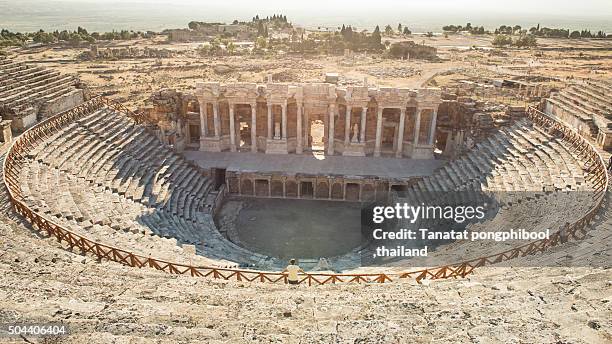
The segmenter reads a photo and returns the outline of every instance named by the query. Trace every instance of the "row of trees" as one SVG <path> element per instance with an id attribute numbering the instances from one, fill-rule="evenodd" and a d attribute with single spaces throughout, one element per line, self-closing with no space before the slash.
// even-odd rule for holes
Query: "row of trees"
<path id="1" fill-rule="evenodd" d="M 502 25 L 494 30 L 494 35 L 516 35 L 523 36 L 527 34 L 530 34 L 537 37 L 558 38 L 608 38 L 607 34 L 601 30 L 594 34 L 589 30 L 575 31 L 571 32 L 567 29 L 548 28 L 546 27 L 540 28 L 539 24 L 535 27 L 533 27 L 528 30 L 524 29 L 519 25 Z M 455 33 L 459 32 L 468 32 L 472 34 L 489 34 L 490 31 L 485 30 L 483 26 L 473 26 L 468 22 L 465 26 L 457 25 L 451 25 L 443 26 L 443 31 Z"/>
<path id="2" fill-rule="evenodd" d="M 36 43 L 49 44 L 60 42 L 75 45 L 82 43 L 93 43 L 97 41 L 120 40 L 129 40 L 142 37 L 147 37 L 150 33 L 137 32 L 125 30 L 100 33 L 96 32 L 89 33 L 86 29 L 79 26 L 76 31 L 63 30 L 61 31 L 57 30 L 52 32 L 46 32 L 42 29 L 33 33 L 14 33 L 4 29 L 0 33 L 0 46 L 20 46 L 29 40 L 31 40 Z"/>
<path id="3" fill-rule="evenodd" d="M 580 38 L 608 38 L 608 35 L 602 31 L 598 31 L 596 34 L 592 34 L 589 30 L 583 30 L 581 31 L 574 31 L 570 33 L 569 38 L 575 39 Z"/>
<path id="4" fill-rule="evenodd" d="M 339 32 L 328 33 L 325 38 L 333 50 L 338 50 L 342 51 L 345 49 L 350 49 L 354 51 L 375 50 L 379 50 L 383 47 L 381 42 L 382 38 L 380 27 L 376 26 L 372 34 L 368 34 L 365 30 L 360 32 L 356 30 L 353 30 L 352 26 L 346 26 L 344 24 Z"/>
<path id="5" fill-rule="evenodd" d="M 256 15 L 256 16 L 252 18 L 252 22 L 264 21 L 267 22 L 279 22 L 288 23 L 288 21 L 286 15 L 279 14 L 277 15 L 275 14 L 271 17 L 267 16 L 266 18 L 260 18 L 259 15 Z"/>
<path id="6" fill-rule="evenodd" d="M 398 34 L 408 35 L 412 34 L 412 31 L 406 26 L 404 26 L 400 22 L 397 27 L 397 31 L 394 31 L 393 27 L 390 25 L 386 25 L 385 27 L 384 34 L 388 36 L 391 36 L 397 33 Z"/>
<path id="7" fill-rule="evenodd" d="M 20 46 L 29 39 L 28 35 L 20 33 L 19 32 L 15 33 L 5 29 L 1 29 L 0 32 L 0 47 L 16 46 Z"/>
<path id="8" fill-rule="evenodd" d="M 334 54 L 338 55 L 343 53 L 345 49 L 350 49 L 354 51 L 382 51 L 386 46 L 381 42 L 382 38 L 380 27 L 378 25 L 371 34 L 364 30 L 360 32 L 349 26 L 344 25 L 340 31 L 311 33 L 306 39 L 303 33 L 300 35 L 295 29 L 289 38 L 276 38 L 260 36 L 256 38 L 254 48 L 250 51 L 244 49 L 240 49 L 233 45 L 230 41 L 217 38 L 208 45 L 202 45 L 198 50 L 202 56 L 232 55 L 241 54 L 259 54 L 279 52 L 280 51 L 292 53 L 317 54 Z"/>
<path id="9" fill-rule="evenodd" d="M 250 25 L 257 25 L 259 31 L 260 24 L 266 27 L 270 26 L 273 28 L 277 29 L 292 28 L 293 26 L 287 19 L 287 15 L 276 14 L 272 16 L 268 16 L 264 18 L 260 18 L 259 14 L 252 18 Z"/>
<path id="10" fill-rule="evenodd" d="M 519 36 L 514 38 L 509 35 L 505 34 L 496 35 L 492 43 L 492 45 L 496 47 L 500 47 L 513 46 L 519 48 L 526 48 L 533 47 L 537 46 L 537 40 L 535 36 L 530 34 L 522 34 Z"/>
<path id="11" fill-rule="evenodd" d="M 459 32 L 468 32 L 472 34 L 483 34 L 488 33 L 484 28 L 483 26 L 477 27 L 479 26 L 472 26 L 472 24 L 468 22 L 465 26 L 459 25 L 451 25 L 443 26 L 443 31 L 448 32 L 456 33 Z"/>
<path id="12" fill-rule="evenodd" d="M 607 38 L 609 37 L 606 33 L 601 30 L 594 34 L 589 30 L 585 30 L 577 31 L 579 30 L 571 31 L 571 33 L 569 29 L 563 29 L 549 28 L 545 27 L 541 28 L 539 24 L 537 26 L 529 29 L 530 33 L 536 36 L 542 37 L 565 38 Z"/>
<path id="13" fill-rule="evenodd" d="M 201 30 L 205 28 L 218 25 L 222 25 L 222 23 L 205 22 L 197 21 L 190 21 L 188 24 L 188 28 L 195 31 Z"/>
<path id="14" fill-rule="evenodd" d="M 605 32 L 599 31 L 593 35 L 590 30 L 572 31 L 565 29 L 542 27 L 542 29 L 539 24 L 536 27 L 532 27 L 528 30 L 529 34 L 537 37 L 558 38 L 607 38 L 608 36 Z M 522 35 L 527 34 L 527 30 L 523 29 L 520 25 L 510 26 L 503 25 L 495 30 L 495 34 L 516 35 Z"/>

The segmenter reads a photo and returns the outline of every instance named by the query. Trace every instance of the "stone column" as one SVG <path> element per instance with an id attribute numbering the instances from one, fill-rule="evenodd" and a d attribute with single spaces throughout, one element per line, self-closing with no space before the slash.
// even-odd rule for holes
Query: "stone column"
<path id="1" fill-rule="evenodd" d="M 220 136 L 220 128 L 219 109 L 219 103 L 214 101 L 213 106 L 214 126 L 215 138 L 217 138 L 217 140 Z"/>
<path id="2" fill-rule="evenodd" d="M 415 149 L 419 142 L 420 123 L 421 117 L 421 111 L 423 111 L 419 108 L 417 108 L 414 133 L 413 149 Z"/>
<path id="3" fill-rule="evenodd" d="M 350 142 L 351 113 L 352 107 L 347 105 L 346 109 L 345 120 L 345 138 L 344 142 L 345 148 L 349 146 Z"/>
<path id="4" fill-rule="evenodd" d="M 302 154 L 303 152 L 303 145 L 302 138 L 303 140 L 302 119 L 302 105 L 299 101 L 297 104 L 297 121 L 296 119 L 297 133 L 296 137 L 297 143 L 296 150 L 296 154 Z"/>
<path id="5" fill-rule="evenodd" d="M 281 105 L 282 109 L 282 139 L 287 139 L 287 106 L 286 101 L 285 103 Z"/>
<path id="6" fill-rule="evenodd" d="M 401 158 L 403 154 L 403 141 L 405 121 L 406 109 L 407 108 L 403 107 L 401 109 L 399 125 L 398 132 L 397 148 L 396 155 L 397 158 Z"/>
<path id="7" fill-rule="evenodd" d="M 203 99 L 199 100 L 200 117 L 200 121 L 201 131 L 200 138 L 202 138 L 206 137 L 208 133 L 208 129 L 207 124 L 208 124 L 207 119 L 207 108 L 206 104 Z"/>
<path id="8" fill-rule="evenodd" d="M 380 106 L 378 107 L 377 118 L 376 136 L 374 154 L 375 157 L 379 157 L 381 154 L 382 132 L 383 109 L 381 106 Z"/>
<path id="9" fill-rule="evenodd" d="M 437 122 L 437 108 L 433 110 L 431 125 L 429 135 L 429 140 L 428 144 L 432 146 L 435 142 L 436 120 Z"/>
<path id="10" fill-rule="evenodd" d="M 329 119 L 328 123 L 329 123 L 328 144 L 328 154 L 333 156 L 334 152 L 334 135 L 335 127 L 334 129 L 335 115 L 335 110 L 334 105 L 333 103 L 329 105 Z"/>
<path id="11" fill-rule="evenodd" d="M 234 114 L 234 104 L 230 103 L 229 106 L 229 115 L 230 135 L 230 149 L 233 153 L 237 151 L 236 142 L 235 123 Z"/>
<path id="12" fill-rule="evenodd" d="M 303 109 L 303 113 L 304 127 L 303 132 L 304 130 L 304 139 L 303 141 L 306 146 L 309 147 L 310 128 L 309 117 L 308 113 L 304 110 L 306 110 L 304 106 Z"/>
<path id="13" fill-rule="evenodd" d="M 273 129 L 272 110 L 272 104 L 268 103 L 267 106 L 267 136 L 268 140 L 271 140 L 273 136 L 272 133 Z"/>
<path id="14" fill-rule="evenodd" d="M 256 116 L 256 112 L 257 104 L 252 102 L 251 107 L 251 151 L 255 153 L 256 151 L 257 153 L 257 137 Z"/>
<path id="15" fill-rule="evenodd" d="M 362 108 L 361 118 L 360 139 L 360 143 L 365 143 L 366 125 L 367 111 L 368 109 L 367 104 L 366 106 Z"/>

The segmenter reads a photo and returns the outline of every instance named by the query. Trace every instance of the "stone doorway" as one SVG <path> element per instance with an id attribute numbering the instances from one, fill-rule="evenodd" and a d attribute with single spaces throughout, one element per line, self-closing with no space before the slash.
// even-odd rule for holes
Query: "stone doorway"
<path id="1" fill-rule="evenodd" d="M 246 104 L 237 104 L 236 107 L 236 120 L 237 124 L 236 133 L 236 143 L 238 151 L 250 151 L 252 142 L 251 137 L 251 109 L 250 105 Z"/>
<path id="2" fill-rule="evenodd" d="M 359 201 L 360 195 L 359 196 L 360 185 L 355 183 L 347 183 L 346 186 L 346 195 L 345 199 L 348 201 Z"/>
<path id="3" fill-rule="evenodd" d="M 200 125 L 194 124 L 189 124 L 189 133 L 190 143 L 195 144 L 199 144 L 201 130 L 200 132 Z"/>
<path id="4" fill-rule="evenodd" d="M 325 126 L 323 121 L 319 119 L 316 119 L 309 122 L 308 142 L 307 147 L 309 147 L 311 151 L 316 152 L 324 152 L 325 148 Z"/>
<path id="5" fill-rule="evenodd" d="M 308 181 L 309 182 L 305 181 L 300 183 L 300 192 L 301 198 L 313 198 L 314 191 L 313 188 L 313 183 Z"/>
<path id="6" fill-rule="evenodd" d="M 398 142 L 400 109 L 396 109 L 388 108 L 383 110 L 382 136 L 381 141 L 381 153 L 385 155 L 392 155 L 396 153 Z"/>

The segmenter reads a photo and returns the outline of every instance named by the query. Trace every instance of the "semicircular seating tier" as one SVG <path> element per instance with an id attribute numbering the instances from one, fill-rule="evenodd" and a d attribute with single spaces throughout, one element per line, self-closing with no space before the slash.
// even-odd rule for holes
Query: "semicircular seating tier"
<path id="1" fill-rule="evenodd" d="M 250 266 L 268 266 L 274 262 L 268 257 L 251 252 L 228 241 L 216 229 L 211 214 L 215 192 L 211 179 L 200 169 L 187 161 L 126 115 L 104 105 L 99 109 L 83 116 L 46 138 L 30 152 L 21 170 L 22 190 L 26 203 L 35 211 L 90 239 L 118 247 L 128 248 L 135 253 L 181 263 L 225 267 Z M 197 255 L 188 256 L 181 247 L 185 244 L 195 245 Z"/>
<path id="2" fill-rule="evenodd" d="M 510 126 L 501 129 L 477 144 L 468 153 L 439 169 L 432 175 L 424 178 L 404 192 L 396 194 L 392 203 L 406 203 L 412 205 L 458 205 L 479 204 L 488 197 L 494 197 L 499 209 L 481 222 L 468 224 L 468 231 L 481 231 L 523 229 L 530 231 L 550 229 L 552 234 L 567 223 L 573 223 L 585 215 L 597 202 L 592 184 L 588 180 L 588 167 L 576 148 L 526 119 L 522 119 Z M 509 240 L 502 242 L 479 241 L 475 242 L 457 241 L 440 246 L 427 259 L 411 258 L 410 266 L 433 266 L 449 264 L 495 254 L 528 243 L 520 240 Z M 439 228 L 439 222 L 412 223 L 408 220 L 401 220 L 396 228 Z M 371 257 L 375 249 L 384 243 L 379 241 L 360 252 L 353 252 L 352 257 Z M 337 266 L 350 266 L 355 264 L 348 255 L 331 262 Z M 401 269 L 406 260 L 398 259 L 388 263 Z M 445 222 L 445 225 L 452 226 L 453 222 Z"/>
<path id="3" fill-rule="evenodd" d="M 81 85 L 79 79 L 73 75 L 64 75 L 57 71 L 47 69 L 37 66 L 15 61 L 12 59 L 0 56 L 0 115 L 4 119 L 11 119 L 13 129 L 20 130 L 30 127 L 37 122 L 38 118 L 45 118 L 73 107 L 83 102 L 84 98 L 84 90 L 77 88 Z"/>
<path id="4" fill-rule="evenodd" d="M 185 160 L 128 116 L 112 107 L 104 105 L 91 112 L 87 112 L 41 140 L 28 153 L 19 173 L 21 192 L 27 205 L 33 210 L 77 233 L 96 241 L 128 249 L 138 254 L 181 263 L 215 266 L 255 266 L 259 268 L 278 268 L 283 262 L 247 250 L 228 241 L 216 229 L 211 215 L 215 191 L 211 179 L 204 172 Z M 587 171 L 579 152 L 566 142 L 526 120 L 521 120 L 479 143 L 470 151 L 412 186 L 402 198 L 395 200 L 413 203 L 428 202 L 439 192 L 460 190 L 476 192 L 506 191 L 498 201 L 504 206 L 495 216 L 480 224 L 475 224 L 471 230 L 482 230 L 486 226 L 504 223 L 534 227 L 548 225 L 557 230 L 563 221 L 571 222 L 583 215 L 593 205 L 592 188 L 586 177 Z M 461 249 L 465 260 L 499 252 L 501 245 L 474 245 L 467 250 L 462 241 L 442 247 L 453 257 Z M 352 252 L 345 255 L 331 259 L 332 267 L 343 270 L 357 267 L 356 262 L 364 252 Z M 194 244 L 198 255 L 190 256 L 181 248 L 181 244 Z M 509 241 L 504 244 L 509 248 L 523 243 Z M 554 217 L 560 213 L 569 213 L 565 218 Z"/>

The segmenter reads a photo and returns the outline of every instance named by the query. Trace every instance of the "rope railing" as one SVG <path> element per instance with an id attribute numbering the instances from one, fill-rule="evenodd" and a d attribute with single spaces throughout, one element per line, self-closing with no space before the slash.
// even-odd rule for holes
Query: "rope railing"
<path id="1" fill-rule="evenodd" d="M 287 275 L 279 272 L 199 266 L 176 263 L 136 254 L 128 250 L 100 243 L 69 230 L 52 220 L 34 211 L 25 203 L 19 183 L 20 169 L 33 148 L 77 119 L 92 113 L 106 106 L 116 111 L 124 113 L 139 123 L 145 122 L 141 115 L 133 113 L 122 105 L 103 97 L 96 97 L 78 106 L 49 118 L 27 130 L 13 143 L 3 163 L 3 180 L 8 192 L 13 209 L 25 218 L 38 231 L 50 237 L 55 237 L 59 243 L 66 245 L 71 250 L 78 249 L 83 254 L 91 254 L 100 260 L 104 259 L 132 267 L 143 268 L 150 268 L 172 274 L 228 280 L 252 282 L 287 283 Z M 414 278 L 418 282 L 424 279 L 439 279 L 465 277 L 477 268 L 544 251 L 550 247 L 566 242 L 569 238 L 580 239 L 578 232 L 586 234 L 586 228 L 601 207 L 609 182 L 604 161 L 595 148 L 574 130 L 534 108 L 529 107 L 527 114 L 535 124 L 554 134 L 560 135 L 562 139 L 571 144 L 575 153 L 590 164 L 588 170 L 588 181 L 594 185 L 594 204 L 582 218 L 573 224 L 566 225 L 546 239 L 539 240 L 492 255 L 473 259 L 454 264 L 397 273 L 366 273 L 360 274 L 312 273 L 300 274 L 300 282 L 310 285 L 317 285 L 341 283 L 383 283 L 395 281 L 401 278 Z"/>

